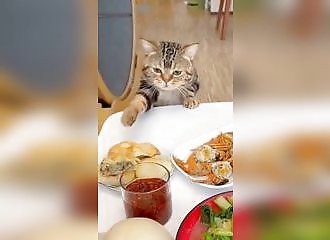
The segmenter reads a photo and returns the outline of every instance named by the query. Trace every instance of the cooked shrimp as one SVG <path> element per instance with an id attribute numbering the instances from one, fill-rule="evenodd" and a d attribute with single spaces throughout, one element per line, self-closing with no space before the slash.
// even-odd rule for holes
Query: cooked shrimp
<path id="1" fill-rule="evenodd" d="M 188 158 L 186 162 L 184 162 L 178 159 L 174 159 L 178 166 L 188 174 L 191 176 L 204 176 L 207 178 L 197 181 L 203 183 L 215 185 L 221 185 L 226 183 L 230 180 L 226 179 L 232 174 L 232 169 L 233 161 L 232 157 L 233 153 L 233 146 L 232 133 L 222 133 L 201 146 L 193 150 L 192 154 Z"/>

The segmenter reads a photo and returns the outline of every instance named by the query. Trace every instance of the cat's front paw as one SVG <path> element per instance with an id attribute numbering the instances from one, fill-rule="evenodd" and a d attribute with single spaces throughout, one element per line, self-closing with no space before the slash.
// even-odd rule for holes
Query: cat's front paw
<path id="1" fill-rule="evenodd" d="M 192 98 L 186 98 L 184 101 L 183 106 L 190 109 L 193 109 L 199 106 L 199 102 L 200 103 L 198 99 L 194 97 L 190 97 Z"/>
<path id="2" fill-rule="evenodd" d="M 129 127 L 127 126 L 132 126 L 133 124 L 136 120 L 138 113 L 138 111 L 134 108 L 129 107 L 125 109 L 122 115 L 121 121 L 124 126 Z"/>

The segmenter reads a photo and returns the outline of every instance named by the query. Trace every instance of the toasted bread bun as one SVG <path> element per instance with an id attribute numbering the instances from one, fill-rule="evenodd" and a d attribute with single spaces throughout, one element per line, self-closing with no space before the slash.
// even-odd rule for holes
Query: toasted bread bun
<path id="1" fill-rule="evenodd" d="M 134 149 L 135 143 L 126 141 L 125 142 L 121 142 L 117 144 L 110 148 L 107 156 L 106 161 L 110 162 L 113 161 L 122 161 L 122 159 L 124 159 L 128 161 L 136 162 L 136 158 L 134 154 Z"/>
<path id="2" fill-rule="evenodd" d="M 136 164 L 141 161 L 141 159 L 153 157 L 160 153 L 158 149 L 153 145 L 149 143 L 137 143 L 128 141 L 124 141 L 114 145 L 110 148 L 106 157 L 102 161 L 99 166 L 99 170 L 98 174 L 99 176 L 98 180 L 103 183 L 107 185 L 116 186 L 120 186 L 119 180 L 120 174 L 124 171 L 129 167 Z"/>
<path id="3" fill-rule="evenodd" d="M 123 158 L 128 159 L 132 161 L 136 161 L 136 158 L 147 157 L 151 157 L 156 155 L 160 153 L 158 149 L 153 145 L 149 143 L 138 143 L 126 141 L 117 144 L 110 148 L 110 149 L 107 156 L 110 161 L 115 160 L 119 158 Z"/>
<path id="4" fill-rule="evenodd" d="M 143 143 L 139 144 L 135 144 L 133 148 L 133 155 L 138 158 L 143 157 L 152 157 L 156 155 L 160 154 L 160 151 L 153 145 L 149 143 Z"/>

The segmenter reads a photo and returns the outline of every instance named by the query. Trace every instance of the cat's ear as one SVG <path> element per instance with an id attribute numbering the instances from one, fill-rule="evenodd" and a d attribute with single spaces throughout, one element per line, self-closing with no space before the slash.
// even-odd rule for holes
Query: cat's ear
<path id="1" fill-rule="evenodd" d="M 197 43 L 191 43 L 193 44 L 189 44 L 182 47 L 182 53 L 181 51 L 182 56 L 189 58 L 191 60 L 193 60 L 197 52 L 199 44 Z"/>
<path id="2" fill-rule="evenodd" d="M 156 43 L 145 39 L 142 39 L 141 37 L 140 41 L 144 51 L 144 53 L 148 55 L 157 51 L 158 48 Z"/>

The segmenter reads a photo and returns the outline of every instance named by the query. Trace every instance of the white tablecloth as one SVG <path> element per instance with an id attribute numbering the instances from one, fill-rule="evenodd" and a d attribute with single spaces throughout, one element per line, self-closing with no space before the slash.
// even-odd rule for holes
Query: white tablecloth
<path id="1" fill-rule="evenodd" d="M 139 117 L 137 121 L 132 127 L 128 128 L 122 126 L 120 121 L 121 113 L 114 114 L 106 120 L 100 133 L 98 139 L 98 155 L 99 161 L 104 157 L 111 146 L 121 141 L 127 140 L 131 140 L 139 142 L 150 142 L 159 148 L 163 154 L 169 154 L 178 146 L 183 143 L 206 133 L 217 129 L 221 130 L 221 127 L 233 123 L 233 106 L 232 102 L 224 102 L 220 103 L 210 103 L 202 104 L 196 109 L 192 110 L 183 108 L 182 106 L 172 106 L 153 108 L 148 112 Z M 174 237 L 183 219 L 190 210 L 197 204 L 206 198 L 220 192 L 216 190 L 209 189 L 193 184 L 185 177 L 177 171 L 175 171 L 170 181 L 171 185 L 173 208 L 172 216 L 165 226 Z M 115 223 L 125 218 L 125 213 L 120 193 L 108 189 L 99 185 L 98 204 L 98 231 L 101 233 L 106 231 Z M 221 191 L 227 191 L 233 189 L 225 189 Z"/>

